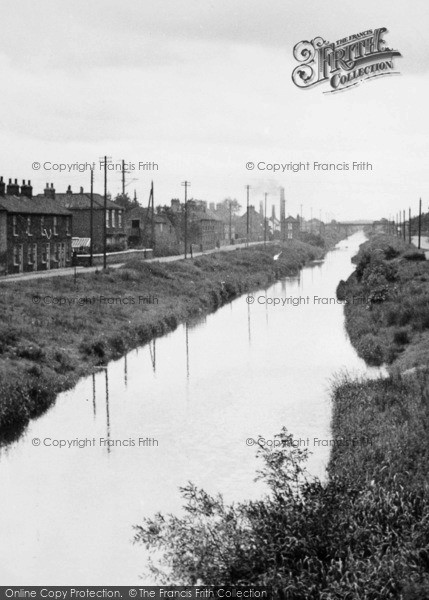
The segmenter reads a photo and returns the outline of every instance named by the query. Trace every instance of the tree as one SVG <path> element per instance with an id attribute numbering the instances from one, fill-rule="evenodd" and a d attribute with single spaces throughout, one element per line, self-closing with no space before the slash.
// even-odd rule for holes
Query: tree
<path id="1" fill-rule="evenodd" d="M 133 199 L 130 199 L 130 198 L 127 193 L 123 194 L 121 193 L 116 196 L 113 201 L 117 204 L 126 209 L 127 210 L 140 206 L 137 200 Z"/>
<path id="2" fill-rule="evenodd" d="M 230 209 L 233 216 L 240 212 L 241 206 L 236 199 L 227 198 L 223 201 L 217 205 L 217 211 L 220 217 L 226 222 L 228 221 L 230 213 Z"/>

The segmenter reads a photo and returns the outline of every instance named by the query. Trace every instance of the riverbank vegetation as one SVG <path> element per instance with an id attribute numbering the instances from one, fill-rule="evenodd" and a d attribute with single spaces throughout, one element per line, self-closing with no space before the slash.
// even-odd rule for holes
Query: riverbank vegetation
<path id="1" fill-rule="evenodd" d="M 279 597 L 287 599 L 407 599 L 429 599 L 429 377 L 427 329 L 429 273 L 427 265 L 415 249 L 394 238 L 374 236 L 360 250 L 356 258 L 357 272 L 339 286 L 338 296 L 349 301 L 345 308 L 347 330 L 360 355 L 370 364 L 389 363 L 389 376 L 373 380 L 355 379 L 348 375 L 339 375 L 332 388 L 332 438 L 336 441 L 332 450 L 326 483 L 309 479 L 305 472 L 306 451 L 292 446 L 292 436 L 284 430 L 279 436 L 283 447 L 272 450 L 261 448 L 259 453 L 264 465 L 259 475 L 267 483 L 269 494 L 262 500 L 228 505 L 219 497 L 214 498 L 190 485 L 182 490 L 186 511 L 182 517 L 157 515 L 136 528 L 136 541 L 156 550 L 161 559 L 152 567 L 163 582 L 271 586 Z"/>
<path id="2" fill-rule="evenodd" d="M 394 364 L 402 370 L 429 363 L 429 262 L 425 260 L 425 254 L 397 238 L 383 235 L 376 235 L 363 245 L 355 259 L 357 266 L 355 271 L 346 282 L 340 282 L 337 292 L 339 299 L 347 301 L 345 311 L 347 332 L 359 355 L 370 365 Z"/>
<path id="3" fill-rule="evenodd" d="M 17 435 L 32 417 L 38 416 L 52 403 L 59 392 L 74 386 L 79 378 L 155 337 L 175 329 L 178 324 L 193 316 L 213 310 L 244 292 L 268 285 L 277 278 L 295 273 L 308 261 L 321 257 L 325 250 L 321 247 L 294 241 L 282 245 L 257 246 L 230 252 L 218 252 L 191 260 L 162 263 L 132 259 L 123 268 L 78 275 L 75 281 L 73 275 L 17 282 L 4 282 L 0 302 L 0 440 L 4 442 Z M 273 257 L 282 250 L 280 258 L 274 262 Z"/>

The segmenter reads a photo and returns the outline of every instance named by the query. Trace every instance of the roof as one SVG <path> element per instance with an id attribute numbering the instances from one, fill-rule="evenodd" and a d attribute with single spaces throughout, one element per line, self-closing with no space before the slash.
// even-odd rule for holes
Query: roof
<path id="1" fill-rule="evenodd" d="M 58 203 L 67 209 L 76 210 L 85 210 L 91 208 L 91 198 L 89 193 L 56 193 L 54 202 Z M 93 210 L 104 210 L 104 196 L 94 193 L 93 196 Z M 110 210 L 116 209 L 125 210 L 123 207 L 110 200 L 107 200 L 107 209 Z M 35 198 L 45 198 L 44 194 L 38 194 Z"/>
<path id="2" fill-rule="evenodd" d="M 0 196 L 0 210 L 3 209 L 10 213 L 30 214 L 55 215 L 71 215 L 70 211 L 60 205 L 54 200 L 37 196 L 32 198 L 10 195 L 3 196 Z"/>
<path id="3" fill-rule="evenodd" d="M 132 220 L 139 217 L 143 219 L 147 219 L 151 220 L 151 213 L 150 215 L 147 207 L 138 206 L 126 211 L 126 220 Z M 161 214 L 154 212 L 154 223 L 163 223 L 171 225 L 171 222 L 165 214 Z"/>
<path id="4" fill-rule="evenodd" d="M 296 222 L 297 224 L 298 220 L 299 219 L 293 218 L 295 217 L 289 215 L 285 220 L 285 222 Z"/>

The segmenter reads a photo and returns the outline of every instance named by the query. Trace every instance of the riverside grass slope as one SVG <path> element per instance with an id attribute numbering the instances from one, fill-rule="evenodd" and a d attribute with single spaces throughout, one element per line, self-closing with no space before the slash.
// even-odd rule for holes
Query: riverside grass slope
<path id="1" fill-rule="evenodd" d="M 349 375 L 339 375 L 333 386 L 332 438 L 339 440 L 365 440 L 357 444 L 334 444 L 330 460 L 327 481 L 309 480 L 305 472 L 306 450 L 290 446 L 294 434 L 283 429 L 278 437 L 284 447 L 258 450 L 263 463 L 258 476 L 267 482 L 268 494 L 260 500 L 227 505 L 221 496 L 214 497 L 190 484 L 182 489 L 185 512 L 181 517 L 156 515 L 135 527 L 135 542 L 144 544 L 158 558 L 151 570 L 164 584 L 258 585 L 272 587 L 275 597 L 287 600 L 428 600 L 429 592 L 429 375 L 427 352 L 429 268 L 415 249 L 394 238 L 375 236 L 362 246 L 356 260 L 357 272 L 339 286 L 338 295 L 340 299 L 365 298 L 365 302 L 346 304 L 346 325 L 351 339 L 360 354 L 372 365 L 388 361 L 390 373 L 387 377 L 375 380 L 354 379 Z M 371 343 L 362 343 L 362 338 L 371 334 Z"/>
<path id="2" fill-rule="evenodd" d="M 78 275 L 75 283 L 73 275 L 48 279 L 3 283 L 0 298 L 0 443 L 7 443 L 21 434 L 30 419 L 43 413 L 55 400 L 57 394 L 75 385 L 78 380 L 110 360 L 119 358 L 130 350 L 176 328 L 179 323 L 198 314 L 210 312 L 241 294 L 267 285 L 277 278 L 295 273 L 307 262 L 322 256 L 339 239 L 331 239 L 326 242 L 314 235 L 310 240 L 319 245 L 291 241 L 284 245 L 259 246 L 169 263 L 147 263 L 140 259 L 130 260 L 123 268 Z M 63 304 L 46 303 L 46 298 L 65 299 Z M 115 299 L 113 303 L 97 301 L 101 297 Z M 272 259 L 283 249 L 278 262 Z"/>

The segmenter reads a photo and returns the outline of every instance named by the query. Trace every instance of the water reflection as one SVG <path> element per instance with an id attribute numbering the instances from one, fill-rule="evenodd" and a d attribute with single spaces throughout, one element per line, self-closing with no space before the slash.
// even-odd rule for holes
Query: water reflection
<path id="1" fill-rule="evenodd" d="M 344 333 L 342 305 L 271 306 L 267 301 L 270 297 L 334 296 L 336 284 L 354 270 L 349 260 L 363 239 L 358 235 L 348 242 L 349 248 L 329 253 L 324 261 L 303 270 L 299 277 L 289 277 L 253 294 L 265 302 L 248 304 L 244 295 L 213 314 L 193 320 L 79 382 L 75 389 L 60 395 L 54 407 L 29 426 L 25 436 L 0 453 L 0 580 L 12 585 L 129 585 L 144 568 L 144 551 L 130 543 L 133 525 L 155 512 L 176 512 L 182 504 L 177 489 L 189 480 L 213 493 L 223 492 L 228 501 L 260 497 L 264 487 L 253 482 L 258 466 L 253 448 L 247 446 L 245 440 L 260 435 L 270 439 L 285 425 L 298 438 L 327 438 L 330 434 L 329 379 L 343 368 L 374 375 L 357 356 Z M 322 476 L 328 459 L 329 448 L 314 448 L 309 467 L 312 473 Z M 47 440 L 95 439 L 92 447 L 59 448 L 43 443 Z M 139 446 L 139 439 L 158 439 L 158 447 Z M 31 444 L 34 436 L 43 441 L 37 449 Z M 104 438 L 114 445 L 98 443 Z"/>

